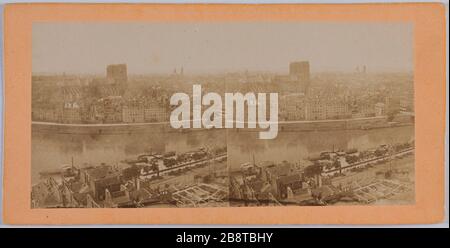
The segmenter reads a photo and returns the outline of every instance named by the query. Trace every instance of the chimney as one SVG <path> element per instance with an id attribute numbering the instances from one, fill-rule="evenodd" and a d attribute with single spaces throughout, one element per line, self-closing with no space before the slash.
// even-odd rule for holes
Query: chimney
<path id="1" fill-rule="evenodd" d="M 139 190 L 140 188 L 140 179 L 138 178 L 136 178 L 136 189 Z"/>

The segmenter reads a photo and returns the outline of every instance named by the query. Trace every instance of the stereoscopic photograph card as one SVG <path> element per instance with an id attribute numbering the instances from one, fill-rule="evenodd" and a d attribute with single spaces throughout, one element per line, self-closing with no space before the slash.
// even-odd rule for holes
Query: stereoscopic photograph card
<path id="1" fill-rule="evenodd" d="M 4 222 L 11 224 L 412 224 L 441 222 L 444 214 L 444 159 L 446 70 L 445 9 L 441 4 L 406 3 L 394 4 L 189 5 L 121 4 L 11 4 L 4 8 L 4 81 L 5 87 L 3 208 Z"/>

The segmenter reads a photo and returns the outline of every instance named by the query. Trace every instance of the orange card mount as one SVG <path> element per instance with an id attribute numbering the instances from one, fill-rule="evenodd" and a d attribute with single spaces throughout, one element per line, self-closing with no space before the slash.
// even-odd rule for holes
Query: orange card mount
<path id="1" fill-rule="evenodd" d="M 4 7 L 4 71 L 5 91 L 3 217 L 6 224 L 412 224 L 441 222 L 444 215 L 444 164 L 446 47 L 445 38 L 445 7 L 436 3 L 407 3 L 403 4 L 299 4 L 272 5 L 42 4 L 11 4 Z"/>

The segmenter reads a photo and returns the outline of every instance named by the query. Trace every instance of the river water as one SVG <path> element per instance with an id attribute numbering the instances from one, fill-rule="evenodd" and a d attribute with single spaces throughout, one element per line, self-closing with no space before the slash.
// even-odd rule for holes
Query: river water
<path id="1" fill-rule="evenodd" d="M 57 169 L 66 164 L 70 164 L 72 157 L 75 165 L 80 166 L 87 164 L 97 165 L 101 163 L 118 164 L 125 159 L 132 159 L 141 153 L 153 151 L 158 152 L 171 151 L 184 152 L 201 147 L 228 146 L 228 164 L 231 169 L 239 168 L 240 164 L 253 160 L 260 161 L 268 160 L 278 162 L 285 160 L 293 162 L 315 155 L 325 150 L 354 148 L 361 149 L 366 149 L 389 143 L 405 142 L 414 139 L 414 126 L 404 126 L 402 127 L 373 129 L 369 130 L 313 131 L 303 132 L 279 132 L 277 138 L 272 140 L 258 140 L 258 132 L 246 132 L 223 129 L 219 130 L 198 131 L 181 133 L 175 132 L 168 133 L 148 132 L 143 132 L 128 134 L 105 134 L 101 135 L 77 134 L 56 134 L 37 132 L 32 132 L 32 182 L 36 183 L 39 179 L 39 172 L 44 170 Z"/>

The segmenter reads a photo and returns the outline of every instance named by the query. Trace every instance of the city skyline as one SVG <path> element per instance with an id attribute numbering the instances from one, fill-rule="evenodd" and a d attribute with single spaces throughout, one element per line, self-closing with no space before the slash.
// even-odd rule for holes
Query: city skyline
<path id="1" fill-rule="evenodd" d="M 118 24 L 41 23 L 33 25 L 33 74 L 104 74 L 104 65 L 126 63 L 129 69 L 129 74 L 168 74 L 183 67 L 185 74 L 219 73 L 245 71 L 265 71 L 275 73 L 286 73 L 288 69 L 287 64 L 292 61 L 310 60 L 312 73 L 331 71 L 353 72 L 358 67 L 366 66 L 368 72 L 409 72 L 413 71 L 412 26 L 407 23 L 244 23 L 191 23 L 187 24 L 175 23 L 140 24 L 136 23 Z M 333 40 L 325 44 L 323 40 Z"/>

